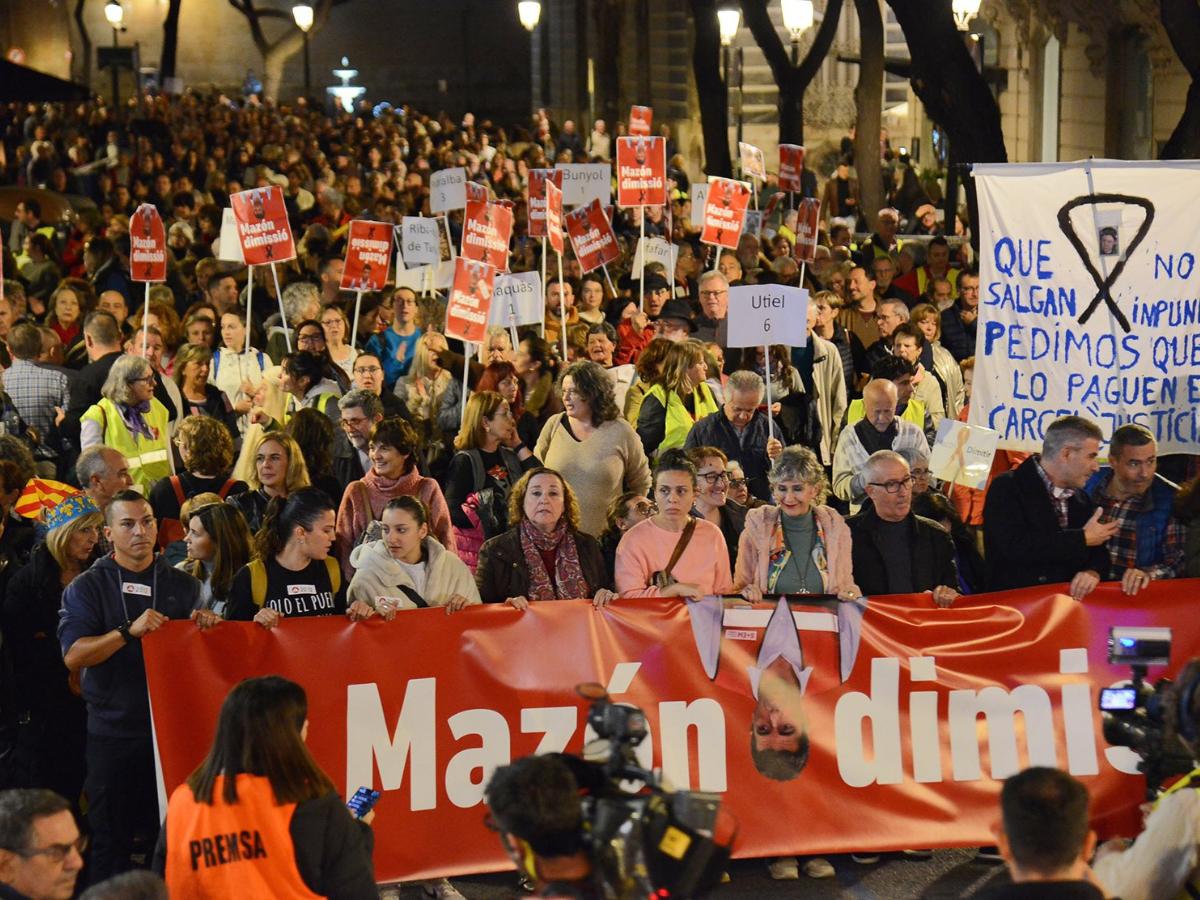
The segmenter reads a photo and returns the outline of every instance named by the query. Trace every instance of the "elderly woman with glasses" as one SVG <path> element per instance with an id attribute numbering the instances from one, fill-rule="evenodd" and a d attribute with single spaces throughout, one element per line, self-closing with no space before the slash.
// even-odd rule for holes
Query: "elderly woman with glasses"
<path id="1" fill-rule="evenodd" d="M 114 363 L 101 390 L 101 400 L 86 411 L 81 418 L 80 449 L 102 444 L 111 447 L 123 455 L 129 463 L 129 471 L 134 483 L 143 493 L 147 493 L 155 482 L 174 473 L 173 460 L 169 445 L 169 415 L 165 406 L 154 397 L 156 376 L 149 360 L 126 353 Z"/>
<path id="2" fill-rule="evenodd" d="M 617 547 L 625 532 L 634 525 L 650 517 L 658 512 L 657 506 L 646 497 L 636 492 L 631 491 L 620 494 L 609 506 L 607 517 L 607 527 L 600 538 L 601 548 L 603 552 L 607 571 L 614 571 L 615 561 Z"/>
<path id="3" fill-rule="evenodd" d="M 819 594 L 834 595 L 843 600 L 855 600 L 861 595 L 852 570 L 852 548 L 850 532 L 842 517 L 833 509 L 820 503 L 829 490 L 823 467 L 814 453 L 806 447 L 792 446 L 785 449 L 774 462 L 768 475 L 775 506 L 765 506 L 748 512 L 740 539 L 734 579 L 735 589 L 752 601 L 760 600 L 764 594 Z"/>

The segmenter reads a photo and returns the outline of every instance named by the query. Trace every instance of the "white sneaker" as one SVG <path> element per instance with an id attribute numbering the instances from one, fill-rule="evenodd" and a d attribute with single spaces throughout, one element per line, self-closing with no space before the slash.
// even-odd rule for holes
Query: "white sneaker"
<path id="1" fill-rule="evenodd" d="M 813 857 L 806 860 L 803 865 L 803 872 L 808 878 L 815 879 L 823 879 L 835 877 L 835 869 L 829 861 L 823 858 L 817 857 Z"/>
<path id="2" fill-rule="evenodd" d="M 422 886 L 424 896 L 434 898 L 438 900 L 466 900 L 465 896 L 454 887 L 447 879 L 444 878 L 436 881 L 425 882 Z"/>
<path id="3" fill-rule="evenodd" d="M 772 859 L 768 861 L 768 870 L 770 877 L 774 880 L 797 880 L 799 877 L 799 869 L 798 860 L 794 857 L 782 857 Z"/>

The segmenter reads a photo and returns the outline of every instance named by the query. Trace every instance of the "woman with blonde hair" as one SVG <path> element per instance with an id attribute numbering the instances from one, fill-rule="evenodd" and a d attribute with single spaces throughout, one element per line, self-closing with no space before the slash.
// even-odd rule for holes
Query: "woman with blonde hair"
<path id="1" fill-rule="evenodd" d="M 428 331 L 417 340 L 412 365 L 408 374 L 397 381 L 394 392 L 406 405 L 414 420 L 428 424 L 436 435 L 449 435 L 457 432 L 460 418 L 461 384 L 450 371 L 442 367 L 438 353 L 449 350 L 445 336 L 438 332 Z"/>
<path id="2" fill-rule="evenodd" d="M 967 401 L 965 394 L 963 370 L 952 354 L 941 344 L 941 316 L 934 304 L 922 303 L 912 308 L 909 321 L 917 327 L 925 338 L 925 345 L 921 349 L 919 361 L 926 371 L 931 372 L 940 385 L 946 415 L 956 419 Z"/>
<path id="3" fill-rule="evenodd" d="M 456 452 L 442 481 L 459 556 L 473 571 L 482 542 L 501 533 L 507 528 L 506 514 L 509 491 L 525 471 L 541 465 L 540 461 L 519 437 L 510 406 L 500 394 L 492 391 L 477 391 L 468 399 L 462 426 L 454 442 Z"/>
<path id="4" fill-rule="evenodd" d="M 638 416 L 637 431 L 647 456 L 654 457 L 665 450 L 683 446 L 692 427 L 702 418 L 718 411 L 719 407 L 707 383 L 707 367 L 703 345 L 699 341 L 687 340 L 672 344 L 667 350 L 659 374 L 647 392 Z"/>
<path id="5" fill-rule="evenodd" d="M 81 493 L 64 498 L 46 516 L 47 538 L 35 548 L 29 562 L 11 577 L 3 607 L 3 635 L 12 658 L 14 683 L 12 695 L 20 706 L 10 711 L 23 725 L 16 730 L 16 743 L 6 765 L 11 786 L 52 789 L 78 807 L 85 774 L 86 706 L 72 685 L 56 636 L 64 587 L 95 561 L 104 517 L 88 495 Z"/>
<path id="6" fill-rule="evenodd" d="M 230 497 L 226 500 L 242 513 L 251 532 L 257 532 L 261 525 L 267 506 L 273 497 L 286 497 L 296 490 L 309 486 L 310 481 L 307 467 L 300 448 L 289 435 L 279 432 L 263 432 L 252 444 L 250 452 L 253 468 L 246 478 L 250 490 Z"/>

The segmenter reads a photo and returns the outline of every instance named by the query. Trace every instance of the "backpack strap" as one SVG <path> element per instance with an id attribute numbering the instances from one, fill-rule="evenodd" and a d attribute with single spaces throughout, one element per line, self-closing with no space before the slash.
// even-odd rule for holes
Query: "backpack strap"
<path id="1" fill-rule="evenodd" d="M 335 558 L 331 555 L 325 557 L 325 563 L 331 586 L 332 593 L 336 595 L 340 589 L 341 585 L 342 575 L 340 566 Z"/>
<path id="2" fill-rule="evenodd" d="M 169 482 L 181 508 L 187 499 L 183 490 L 180 476 L 176 475 L 169 476 Z M 224 494 L 222 494 L 222 499 L 224 499 Z"/>
<path id="3" fill-rule="evenodd" d="M 254 559 L 248 565 L 250 571 L 251 587 L 251 598 L 256 607 L 262 608 L 265 603 L 267 588 L 267 574 L 264 562 L 260 559 Z"/>
<path id="4" fill-rule="evenodd" d="M 227 479 L 218 492 L 218 496 L 223 500 L 226 499 L 228 493 L 237 482 L 233 479 Z"/>
<path id="5" fill-rule="evenodd" d="M 211 376 L 214 383 L 218 377 L 221 359 L 224 354 L 219 351 L 212 356 L 211 365 Z"/>

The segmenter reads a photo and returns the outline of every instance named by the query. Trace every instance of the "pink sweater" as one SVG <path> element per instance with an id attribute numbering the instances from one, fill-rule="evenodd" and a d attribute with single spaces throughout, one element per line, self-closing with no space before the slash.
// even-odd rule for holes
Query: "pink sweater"
<path id="1" fill-rule="evenodd" d="M 681 534 L 659 528 L 648 518 L 630 528 L 622 538 L 617 548 L 615 568 L 616 589 L 622 597 L 661 597 L 661 590 L 650 585 L 652 574 L 666 568 Z M 701 595 L 730 593 L 732 585 L 728 553 L 724 537 L 719 527 L 705 520 L 696 520 L 696 527 L 691 540 L 671 572 L 675 581 L 699 585 Z"/>
<path id="2" fill-rule="evenodd" d="M 435 480 L 420 475 L 414 467 L 412 471 L 393 481 L 380 478 L 372 467 L 363 478 L 350 484 L 344 493 L 337 516 L 336 527 L 339 554 L 347 582 L 353 577 L 354 569 L 348 560 L 355 543 L 371 521 L 379 519 L 388 501 L 402 495 L 414 496 L 421 500 L 429 510 L 430 534 L 455 556 L 455 543 L 452 538 L 449 510 L 440 487 Z"/>

